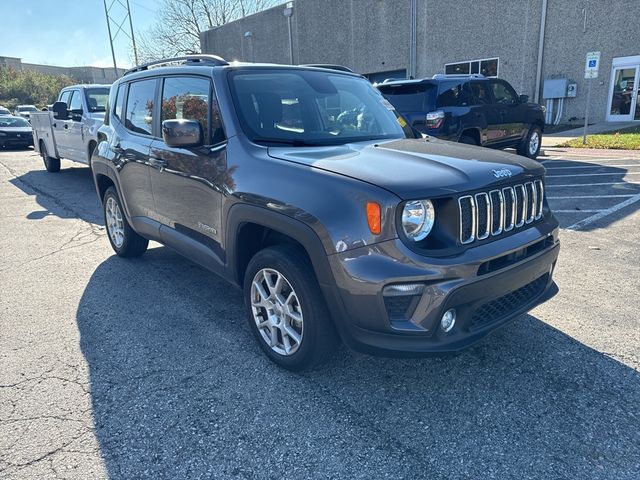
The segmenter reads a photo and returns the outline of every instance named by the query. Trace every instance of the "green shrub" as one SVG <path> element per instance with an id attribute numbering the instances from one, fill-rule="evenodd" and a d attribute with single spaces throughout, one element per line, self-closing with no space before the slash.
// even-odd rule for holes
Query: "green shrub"
<path id="1" fill-rule="evenodd" d="M 65 75 L 48 75 L 36 71 L 26 70 L 16 70 L 10 67 L 0 67 L 0 105 L 4 106 L 12 110 L 19 104 L 35 104 L 39 109 L 55 101 L 60 90 L 64 87 L 72 84 L 77 83 L 73 78 Z"/>

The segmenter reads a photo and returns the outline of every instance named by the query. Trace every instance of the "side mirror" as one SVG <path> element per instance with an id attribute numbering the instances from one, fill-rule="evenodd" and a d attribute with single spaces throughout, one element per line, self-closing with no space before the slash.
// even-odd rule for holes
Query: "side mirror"
<path id="1" fill-rule="evenodd" d="M 527 103 L 529 101 L 529 97 L 530 96 L 522 94 L 524 95 L 520 95 L 519 98 L 520 103 Z"/>
<path id="2" fill-rule="evenodd" d="M 197 147 L 202 145 L 203 138 L 202 127 L 200 122 L 194 120 L 178 119 L 166 120 L 162 122 L 162 134 L 165 144 L 170 147 Z"/>
<path id="3" fill-rule="evenodd" d="M 51 109 L 53 112 L 55 119 L 64 120 L 69 119 L 69 113 L 68 108 L 66 103 L 58 101 L 54 103 Z"/>

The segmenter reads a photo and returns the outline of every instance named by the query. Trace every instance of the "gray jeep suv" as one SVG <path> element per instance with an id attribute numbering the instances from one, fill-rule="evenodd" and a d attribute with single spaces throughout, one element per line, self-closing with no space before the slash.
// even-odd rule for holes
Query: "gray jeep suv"
<path id="1" fill-rule="evenodd" d="M 171 59 L 133 69 L 112 85 L 107 113 L 92 160 L 94 182 L 103 206 L 109 241 L 117 254 L 127 258 L 144 254 L 149 240 L 159 241 L 243 289 L 249 324 L 260 346 L 273 361 L 288 369 L 304 369 L 324 359 L 340 339 L 353 349 L 391 355 L 453 352 L 467 347 L 501 325 L 553 296 L 558 291 L 551 277 L 559 251 L 558 225 L 544 198 L 544 167 L 525 157 L 418 136 L 380 93 L 358 74 L 322 68 L 228 63 L 218 57 L 201 55 Z"/>

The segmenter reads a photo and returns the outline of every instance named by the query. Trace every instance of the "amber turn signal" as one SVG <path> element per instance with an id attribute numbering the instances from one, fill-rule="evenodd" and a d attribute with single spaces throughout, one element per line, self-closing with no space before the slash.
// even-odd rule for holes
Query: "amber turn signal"
<path id="1" fill-rule="evenodd" d="M 367 215 L 367 219 L 370 231 L 374 234 L 378 235 L 381 231 L 381 209 L 379 204 L 375 202 L 367 202 L 366 207 Z"/>

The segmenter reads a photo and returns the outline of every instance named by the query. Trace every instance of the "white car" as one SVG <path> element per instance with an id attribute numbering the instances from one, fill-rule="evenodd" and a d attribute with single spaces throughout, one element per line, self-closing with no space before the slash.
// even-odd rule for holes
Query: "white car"
<path id="1" fill-rule="evenodd" d="M 11 114 L 10 110 L 3 106 L 0 106 L 0 116 L 8 115 L 12 115 Z"/>
<path id="2" fill-rule="evenodd" d="M 14 111 L 14 115 L 19 116 L 20 116 L 29 120 L 30 118 L 31 113 L 35 112 L 39 112 L 36 106 L 32 105 L 18 105 Z"/>

